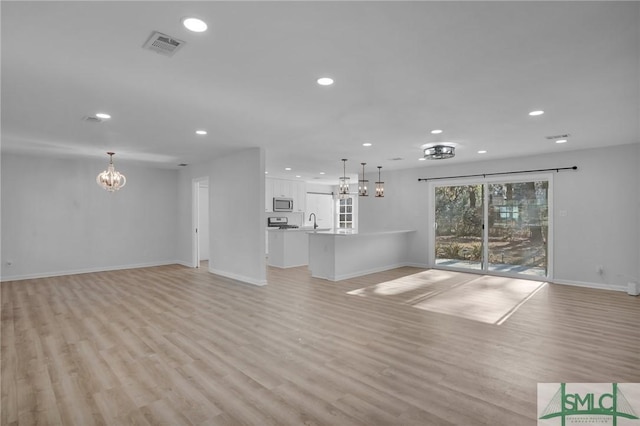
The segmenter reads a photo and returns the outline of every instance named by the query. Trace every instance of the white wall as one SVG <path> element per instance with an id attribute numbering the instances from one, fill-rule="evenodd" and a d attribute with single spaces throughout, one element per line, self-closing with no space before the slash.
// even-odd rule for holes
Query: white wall
<path id="1" fill-rule="evenodd" d="M 367 197 L 359 197 L 359 207 L 358 211 L 359 227 L 360 232 L 409 229 L 418 231 L 409 237 L 410 244 L 408 257 L 414 266 L 427 267 L 428 256 L 427 225 L 428 199 L 427 184 L 418 184 L 417 179 L 424 174 L 424 169 L 420 168 L 401 171 L 386 171 L 382 168 L 381 179 L 384 183 L 384 197 L 375 198 L 375 191 Z M 367 176 L 370 182 L 378 181 L 378 171 Z"/>
<path id="2" fill-rule="evenodd" d="M 310 213 L 315 213 L 317 217 L 316 220 L 317 225 L 322 228 L 334 228 L 334 208 L 335 200 L 331 193 L 334 189 L 331 185 L 326 185 L 308 182 L 307 185 L 306 206 L 306 210 L 303 222 L 303 226 L 313 226 L 313 218 L 309 220 Z"/>
<path id="3" fill-rule="evenodd" d="M 211 272 L 251 284 L 266 285 L 265 234 L 266 222 L 264 208 L 265 191 L 264 162 L 264 151 L 259 148 L 252 148 L 224 156 L 208 162 L 189 166 L 180 172 L 178 196 L 179 211 L 177 245 L 179 262 L 190 266 L 192 262 L 192 234 L 193 218 L 191 209 L 192 197 L 192 178 L 209 177 L 210 259 L 208 268 Z"/>
<path id="4" fill-rule="evenodd" d="M 0 276 L 3 281 L 16 279 L 174 263 L 177 215 L 177 172 L 132 165 L 114 158 L 116 169 L 127 177 L 126 187 L 114 193 L 109 193 L 95 184 L 96 175 L 106 168 L 108 160 L 62 159 L 3 153 L 1 160 L 1 190 L 2 202 L 1 227 L 2 261 Z"/>
<path id="5" fill-rule="evenodd" d="M 260 285 L 266 284 L 265 233 L 264 211 L 265 189 L 265 164 L 264 149 L 254 148 L 213 160 L 210 178 L 210 200 L 219 202 L 218 206 L 212 205 L 210 212 L 211 230 L 216 236 L 212 236 L 209 267 L 212 272 L 250 283 Z M 226 224 L 216 227 L 215 224 Z"/>
<path id="6" fill-rule="evenodd" d="M 427 236 L 428 225 L 428 182 L 418 182 L 418 178 L 562 167 L 578 166 L 578 171 L 554 173 L 554 282 L 609 288 L 626 289 L 626 284 L 631 278 L 638 280 L 640 251 L 639 187 L 640 143 L 599 150 L 583 150 L 531 157 L 464 164 L 426 162 L 425 166 L 407 170 L 384 172 L 382 178 L 385 183 L 385 196 L 382 200 L 369 197 L 360 199 L 359 217 L 361 231 L 388 229 L 414 229 L 418 231 L 411 245 L 412 262 L 418 265 L 427 264 L 430 247 Z M 604 273 L 601 277 L 596 270 L 596 265 L 604 265 Z M 560 216 L 559 211 L 567 211 L 567 216 Z"/>

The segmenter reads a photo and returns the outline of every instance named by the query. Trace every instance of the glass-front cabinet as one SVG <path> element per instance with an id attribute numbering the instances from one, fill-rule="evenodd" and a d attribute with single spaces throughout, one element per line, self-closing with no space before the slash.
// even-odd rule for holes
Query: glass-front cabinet
<path id="1" fill-rule="evenodd" d="M 353 197 L 350 197 L 342 199 L 338 199 L 337 216 L 337 229 L 351 229 L 355 228 L 354 213 L 355 215 L 354 206 L 354 201 Z"/>

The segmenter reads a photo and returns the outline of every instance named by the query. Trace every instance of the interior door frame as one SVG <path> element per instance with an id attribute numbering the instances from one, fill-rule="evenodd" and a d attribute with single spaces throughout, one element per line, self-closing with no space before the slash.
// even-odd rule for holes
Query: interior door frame
<path id="1" fill-rule="evenodd" d="M 209 184 L 209 176 L 205 176 L 192 179 L 192 226 L 190 231 L 192 238 L 192 267 L 196 268 L 200 268 L 200 252 L 199 235 L 198 231 L 200 227 L 199 218 L 200 199 L 199 190 L 202 183 Z"/>
<path id="2" fill-rule="evenodd" d="M 497 176 L 482 178 L 463 178 L 429 181 L 428 216 L 428 245 L 429 249 L 428 262 L 429 268 L 469 273 L 474 273 L 523 279 L 539 280 L 543 279 L 549 281 L 553 279 L 554 252 L 553 199 L 553 173 L 534 173 L 530 174 Z M 488 201 L 489 197 L 488 185 L 494 183 L 517 183 L 548 180 L 547 201 L 548 230 L 547 235 L 547 273 L 546 277 L 532 275 L 492 271 L 488 269 L 488 230 L 487 222 L 489 205 Z M 484 185 L 483 210 L 483 256 L 481 270 L 476 270 L 436 265 L 435 252 L 435 235 L 436 231 L 435 214 L 435 188 L 442 186 L 464 186 L 467 185 Z"/>

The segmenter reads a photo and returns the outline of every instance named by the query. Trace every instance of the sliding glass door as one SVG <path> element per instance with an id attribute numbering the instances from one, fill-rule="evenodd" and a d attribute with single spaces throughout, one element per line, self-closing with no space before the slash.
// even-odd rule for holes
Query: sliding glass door
<path id="1" fill-rule="evenodd" d="M 489 201 L 488 218 L 488 271 L 494 271 L 541 276 L 547 276 L 548 263 L 547 259 L 548 225 L 548 181 L 530 181 L 526 182 L 512 182 L 488 184 Z"/>
<path id="2" fill-rule="evenodd" d="M 476 269 L 482 269 L 483 247 L 483 185 L 460 185 L 458 186 L 440 186 L 435 188 L 435 216 L 436 220 L 435 239 L 435 265 Z"/>
<path id="3" fill-rule="evenodd" d="M 503 275 L 523 275 L 548 277 L 550 268 L 549 242 L 550 238 L 549 213 L 550 176 L 537 177 L 519 181 L 512 180 L 494 181 L 485 183 L 449 184 L 432 184 L 434 229 L 432 240 L 433 253 L 432 264 L 437 267 L 488 272 Z"/>

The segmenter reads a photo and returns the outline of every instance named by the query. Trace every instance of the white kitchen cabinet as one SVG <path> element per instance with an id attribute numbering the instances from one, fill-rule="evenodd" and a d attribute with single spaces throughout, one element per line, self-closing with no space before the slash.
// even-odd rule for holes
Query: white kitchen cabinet
<path id="1" fill-rule="evenodd" d="M 265 212 L 273 212 L 273 197 L 289 198 L 293 199 L 293 206 L 294 212 L 304 212 L 306 203 L 306 182 L 288 180 L 284 179 L 266 178 L 265 181 Z"/>
<path id="2" fill-rule="evenodd" d="M 294 199 L 294 211 L 301 212 L 305 213 L 306 203 L 306 182 L 294 182 L 296 185 L 296 189 Z"/>
<path id="3" fill-rule="evenodd" d="M 279 179 L 273 179 L 273 191 L 274 197 L 290 198 L 294 198 L 294 191 L 293 184 L 296 182 L 287 180 Z"/>

